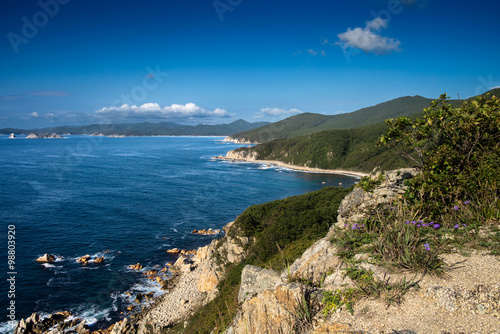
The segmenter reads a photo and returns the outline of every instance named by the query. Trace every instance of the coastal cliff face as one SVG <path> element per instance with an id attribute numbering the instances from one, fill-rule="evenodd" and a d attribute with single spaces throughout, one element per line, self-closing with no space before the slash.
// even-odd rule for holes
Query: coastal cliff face
<path id="1" fill-rule="evenodd" d="M 223 139 L 223 141 L 230 142 L 238 144 L 258 144 L 258 142 L 252 141 L 250 141 L 245 138 L 237 138 L 227 137 Z"/>
<path id="2" fill-rule="evenodd" d="M 229 151 L 226 155 L 226 159 L 238 160 L 253 161 L 258 160 L 259 156 L 259 155 L 256 151 L 250 150 L 244 148 L 240 148 L 240 149 Z"/>

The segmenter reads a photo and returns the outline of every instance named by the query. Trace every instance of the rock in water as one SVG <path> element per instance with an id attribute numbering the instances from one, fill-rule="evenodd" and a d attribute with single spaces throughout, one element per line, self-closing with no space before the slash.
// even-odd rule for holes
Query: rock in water
<path id="1" fill-rule="evenodd" d="M 45 253 L 47 254 L 45 254 L 37 259 L 36 261 L 38 262 L 47 263 L 51 263 L 55 261 L 55 256 L 51 254 Z"/>
<path id="2" fill-rule="evenodd" d="M 78 259 L 78 263 L 79 262 L 83 264 L 88 264 L 88 262 L 90 259 L 90 255 L 86 254 L 88 255 L 85 255 Z"/>
<path id="3" fill-rule="evenodd" d="M 94 264 L 104 264 L 104 257 L 97 257 L 94 262 L 96 263 Z"/>
<path id="4" fill-rule="evenodd" d="M 138 263 L 134 265 L 130 265 L 129 268 L 133 270 L 141 270 L 143 268 L 141 264 L 139 263 Z"/>

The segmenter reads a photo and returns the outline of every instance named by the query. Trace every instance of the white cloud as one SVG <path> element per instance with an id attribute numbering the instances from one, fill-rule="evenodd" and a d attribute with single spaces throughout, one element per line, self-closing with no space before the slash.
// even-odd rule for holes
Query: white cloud
<path id="1" fill-rule="evenodd" d="M 262 118 L 268 116 L 274 117 L 289 116 L 297 114 L 304 113 L 300 110 L 296 109 L 291 109 L 287 110 L 279 108 L 273 108 L 265 107 L 267 108 L 262 108 L 260 111 L 255 114 L 254 118 Z"/>
<path id="2" fill-rule="evenodd" d="M 36 118 L 40 117 L 38 116 L 40 115 L 36 112 L 33 112 L 29 114 L 29 117 Z"/>
<path id="3" fill-rule="evenodd" d="M 225 118 L 233 116 L 223 109 L 217 108 L 212 111 L 202 108 L 193 103 L 186 103 L 185 105 L 175 104 L 169 105 L 162 107 L 157 103 L 146 103 L 139 106 L 124 104 L 119 107 L 104 107 L 94 112 L 94 115 L 98 117 L 113 118 L 123 119 L 124 118 L 145 118 L 168 119 L 181 119 L 185 118 L 189 119 L 202 118 Z"/>
<path id="4" fill-rule="evenodd" d="M 309 48 L 308 53 L 314 56 L 318 54 L 318 52 L 312 49 L 310 49 Z"/>
<path id="5" fill-rule="evenodd" d="M 321 56 L 326 56 L 326 53 L 323 49 L 321 52 Z"/>
<path id="6" fill-rule="evenodd" d="M 382 29 L 387 27 L 387 20 L 377 17 L 371 21 L 367 21 L 365 27 L 363 28 L 358 27 L 353 29 L 348 28 L 346 32 L 337 35 L 341 42 L 336 42 L 344 49 L 350 48 L 359 49 L 367 53 L 372 53 L 380 55 L 388 54 L 395 51 L 397 52 L 401 51 L 399 47 L 401 43 L 399 40 L 382 36 L 378 32 Z"/>
<path id="7" fill-rule="evenodd" d="M 47 119 L 53 119 L 58 117 L 56 114 L 52 113 L 47 113 L 43 116 Z"/>

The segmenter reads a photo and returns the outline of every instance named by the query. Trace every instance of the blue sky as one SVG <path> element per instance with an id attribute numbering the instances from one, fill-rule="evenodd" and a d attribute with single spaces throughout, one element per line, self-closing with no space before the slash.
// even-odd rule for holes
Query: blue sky
<path id="1" fill-rule="evenodd" d="M 144 1 L 46 0 L 37 1 L 3 0 L 0 5 L 0 127 L 32 128 L 45 126 L 119 122 L 170 121 L 186 124 L 206 124 L 227 123 L 241 118 L 250 121 L 275 121 L 302 112 L 333 114 L 348 112 L 406 95 L 418 95 L 434 98 L 445 92 L 454 97 L 466 98 L 500 85 L 499 1 L 375 0 L 316 0 L 312 1 L 282 0 L 265 1 L 255 0 L 148 0 Z"/>

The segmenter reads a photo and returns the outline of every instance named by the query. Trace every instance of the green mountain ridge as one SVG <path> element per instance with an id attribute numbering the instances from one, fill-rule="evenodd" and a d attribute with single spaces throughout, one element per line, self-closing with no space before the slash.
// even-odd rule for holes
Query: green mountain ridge
<path id="1" fill-rule="evenodd" d="M 383 121 L 387 118 L 395 118 L 403 116 L 416 117 L 423 114 L 423 108 L 428 108 L 433 100 L 416 96 L 399 98 L 370 108 L 365 108 L 353 113 L 345 115 L 342 119 L 316 114 L 302 114 L 288 118 L 282 121 L 282 131 L 278 134 L 289 136 L 282 139 L 267 140 L 262 143 L 251 148 L 243 147 L 234 151 L 240 156 L 256 156 L 258 160 L 276 160 L 294 165 L 324 169 L 341 169 L 364 172 L 370 172 L 376 167 L 380 167 L 383 171 L 407 166 L 406 162 L 399 156 L 397 151 L 386 146 L 379 147 L 375 145 L 378 139 L 387 132 L 388 127 Z M 336 121 L 344 126 L 364 122 L 371 122 L 384 114 L 384 119 L 378 123 L 357 127 L 320 131 L 299 136 L 297 134 L 334 126 Z M 245 132 L 259 135 L 272 134 L 266 130 L 277 124 L 275 123 L 250 131 Z M 500 89 L 494 89 L 484 94 L 500 96 Z M 453 100 L 451 104 L 457 107 L 462 103 L 458 100 Z M 376 116 L 369 114 L 375 110 L 381 110 Z M 417 112 L 411 113 L 417 106 L 423 107 Z M 408 107 L 403 104 L 411 102 Z"/>
<path id="2" fill-rule="evenodd" d="M 334 115 L 326 115 L 310 113 L 305 113 L 293 116 L 278 122 L 266 125 L 262 127 L 233 134 L 230 137 L 235 140 L 247 142 L 261 143 L 277 139 L 285 139 L 308 135 L 321 131 L 347 129 L 376 124 L 382 122 L 390 118 L 397 118 L 403 116 L 414 116 L 422 114 L 424 108 L 429 107 L 433 99 L 426 98 L 418 95 L 413 96 L 404 96 L 369 107 L 363 108 L 349 113 Z M 481 95 L 489 94 L 493 95 L 500 96 L 500 88 L 495 88 Z M 456 106 L 460 105 L 460 100 L 451 100 L 452 104 Z M 467 100 L 476 98 L 472 97 Z"/>
<path id="3" fill-rule="evenodd" d="M 240 131 L 245 131 L 270 124 L 267 122 L 258 122 L 250 123 L 241 119 L 228 124 L 209 125 L 199 124 L 195 126 L 183 125 L 171 122 L 149 123 L 151 122 L 137 123 L 113 124 L 94 124 L 82 126 L 63 126 L 29 130 L 10 128 L 0 129 L 0 134 L 5 134 L 16 133 L 14 134 L 38 133 L 75 134 L 73 135 L 92 134 L 114 135 L 137 136 L 170 135 L 219 136 L 226 136 L 232 133 Z"/>

